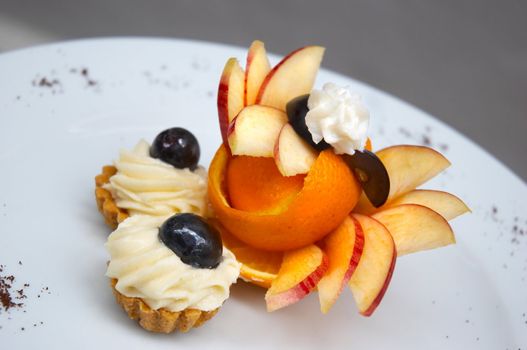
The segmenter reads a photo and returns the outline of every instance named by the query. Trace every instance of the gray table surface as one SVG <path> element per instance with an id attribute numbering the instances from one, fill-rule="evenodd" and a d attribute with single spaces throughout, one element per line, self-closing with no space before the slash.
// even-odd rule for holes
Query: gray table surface
<path id="1" fill-rule="evenodd" d="M 342 1 L 226 1 L 98 0 L 84 1 L 62 0 L 0 0 L 0 50 L 4 51 L 42 43 L 68 39 L 103 36 L 158 36 L 197 39 L 246 46 L 254 39 L 263 39 L 269 51 L 282 55 L 299 46 L 316 43 L 328 47 L 324 63 L 325 67 L 363 81 L 399 97 L 425 110 L 462 132 L 498 158 L 525 181 L 527 177 L 527 53 L 527 1 L 511 0 L 428 1 L 418 0 L 396 1 L 382 0 Z"/>

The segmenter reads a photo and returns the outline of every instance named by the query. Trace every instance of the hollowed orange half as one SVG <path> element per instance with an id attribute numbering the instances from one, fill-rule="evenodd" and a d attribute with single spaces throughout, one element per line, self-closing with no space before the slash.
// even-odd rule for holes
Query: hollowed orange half
<path id="1" fill-rule="evenodd" d="M 271 214 L 267 213 L 243 211 L 232 207 L 227 199 L 228 193 L 226 177 L 227 169 L 231 156 L 224 146 L 221 146 L 216 153 L 209 169 L 209 181 L 208 185 L 209 199 L 217 218 L 226 229 L 240 240 L 255 248 L 273 251 L 282 251 L 298 248 L 318 241 L 338 226 L 351 211 L 357 202 L 361 192 L 361 186 L 342 159 L 330 150 L 326 150 L 321 152 L 305 178 L 301 189 L 292 200 L 288 201 L 288 205 L 276 210 Z"/>

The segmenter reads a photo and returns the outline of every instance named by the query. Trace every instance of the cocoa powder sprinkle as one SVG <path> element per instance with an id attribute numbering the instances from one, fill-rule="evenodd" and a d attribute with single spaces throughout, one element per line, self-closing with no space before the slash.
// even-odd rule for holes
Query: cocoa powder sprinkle
<path id="1" fill-rule="evenodd" d="M 449 148 L 449 145 L 443 142 L 438 142 L 434 141 L 433 136 L 433 131 L 430 126 L 426 126 L 424 132 L 413 132 L 405 128 L 399 128 L 399 133 L 406 138 L 414 141 L 422 145 L 429 147 L 435 148 L 439 148 L 443 152 L 447 152 Z"/>
<path id="2" fill-rule="evenodd" d="M 2 307 L 6 312 L 13 308 L 21 308 L 25 305 L 20 302 L 14 302 L 17 300 L 27 299 L 27 295 L 25 293 L 25 288 L 29 287 L 29 283 L 25 283 L 22 288 L 18 289 L 14 289 L 14 283 L 16 279 L 14 275 L 0 275 L 0 300 L 1 306 L 0 311 Z M 0 265 L 0 273 L 4 272 L 5 265 Z M 19 265 L 23 265 L 21 261 L 19 261 Z"/>
<path id="3" fill-rule="evenodd" d="M 19 308 L 23 306 L 23 303 L 18 303 L 14 302 L 10 291 L 13 285 L 15 278 L 12 274 L 8 276 L 0 276 L 0 301 L 4 310 L 7 311 L 11 308 Z M 19 299 L 25 297 L 23 290 L 16 291 L 19 295 Z"/>
<path id="4" fill-rule="evenodd" d="M 98 81 L 94 80 L 90 75 L 89 69 L 85 67 L 83 67 L 79 69 L 74 68 L 70 69 L 70 73 L 75 74 L 79 73 L 81 77 L 85 80 L 87 88 L 88 87 L 94 87 L 98 85 Z"/>

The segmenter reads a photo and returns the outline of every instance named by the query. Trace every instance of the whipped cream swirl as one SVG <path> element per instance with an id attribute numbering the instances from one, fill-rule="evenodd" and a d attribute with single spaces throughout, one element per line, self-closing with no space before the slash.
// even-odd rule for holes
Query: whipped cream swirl
<path id="1" fill-rule="evenodd" d="M 110 191 L 118 207 L 126 209 L 130 215 L 143 214 L 160 216 L 169 215 L 174 213 L 187 212 L 205 216 L 207 209 L 207 174 L 205 169 L 200 166 L 194 171 L 187 169 L 179 169 L 158 159 L 152 158 L 149 153 L 150 145 L 142 139 L 132 151 L 121 150 L 119 159 L 114 162 L 117 172 L 103 188 Z"/>
<path id="2" fill-rule="evenodd" d="M 120 224 L 116 230 L 108 237 L 106 247 L 111 257 L 106 273 L 108 277 L 117 279 L 116 289 L 125 296 L 141 298 L 149 307 L 156 310 L 162 308 L 175 312 L 189 308 L 210 311 L 220 307 L 229 296 L 229 286 L 237 280 L 241 266 L 230 251 L 224 248 L 221 262 L 215 269 L 199 269 L 183 263 L 177 255 L 160 241 L 158 237 L 159 228 L 166 218 L 143 215 L 137 215 L 128 218 Z"/>
<path id="3" fill-rule="evenodd" d="M 351 93 L 348 89 L 340 87 L 333 83 L 326 83 L 321 90 L 313 90 L 310 95 L 308 102 L 308 106 L 309 110 L 305 118 L 306 124 L 314 142 L 318 143 L 323 139 L 334 148 L 337 154 L 354 154 L 355 150 L 363 151 L 367 138 L 367 133 L 369 125 L 369 113 L 365 107 L 359 95 Z"/>

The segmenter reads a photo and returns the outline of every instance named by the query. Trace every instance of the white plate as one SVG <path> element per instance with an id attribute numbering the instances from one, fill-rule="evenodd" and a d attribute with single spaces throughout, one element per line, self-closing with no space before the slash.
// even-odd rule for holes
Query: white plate
<path id="1" fill-rule="evenodd" d="M 108 257 L 103 246 L 109 232 L 96 208 L 93 194 L 94 178 L 102 166 L 114 160 L 120 147 L 131 148 L 141 137 L 151 141 L 159 131 L 172 126 L 183 126 L 195 133 L 202 146 L 202 164 L 207 165 L 220 142 L 215 99 L 220 73 L 226 59 L 233 55 L 245 60 L 245 49 L 189 41 L 146 39 L 109 39 L 81 41 L 33 48 L 0 55 L 0 263 L 5 267 L 1 275 L 15 274 L 14 288 L 24 288 L 24 307 L 0 312 L 0 348 L 87 348 L 170 349 L 187 347 L 193 349 L 283 348 L 422 349 L 514 349 L 527 346 L 527 220 L 525 203 L 527 188 L 519 179 L 497 161 L 461 135 L 425 113 L 384 93 L 349 78 L 324 70 L 319 73 L 317 85 L 330 81 L 348 85 L 362 94 L 371 111 L 373 138 L 376 147 L 400 143 L 428 143 L 442 151 L 454 165 L 426 187 L 449 190 L 465 199 L 474 212 L 452 222 L 459 243 L 446 248 L 405 257 L 398 260 L 391 286 L 376 313 L 370 318 L 361 317 L 357 312 L 350 292 L 346 289 L 328 316 L 321 315 L 315 295 L 285 310 L 269 314 L 265 310 L 262 290 L 240 282 L 232 288 L 232 295 L 217 316 L 203 327 L 184 335 L 155 335 L 142 330 L 124 314 L 114 301 L 104 273 Z"/>

